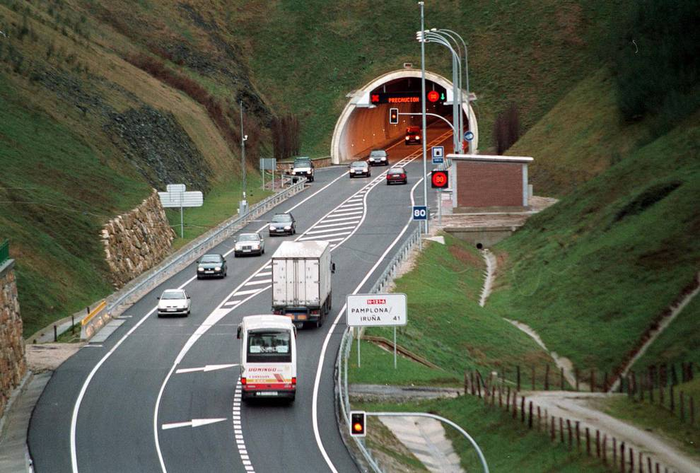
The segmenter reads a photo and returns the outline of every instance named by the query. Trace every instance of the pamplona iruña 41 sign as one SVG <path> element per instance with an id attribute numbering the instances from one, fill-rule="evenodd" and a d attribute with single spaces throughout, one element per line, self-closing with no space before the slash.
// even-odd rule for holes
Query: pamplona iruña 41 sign
<path id="1" fill-rule="evenodd" d="M 347 325 L 359 327 L 376 326 L 404 326 L 407 322 L 407 303 L 405 294 L 356 294 L 347 296 Z"/>

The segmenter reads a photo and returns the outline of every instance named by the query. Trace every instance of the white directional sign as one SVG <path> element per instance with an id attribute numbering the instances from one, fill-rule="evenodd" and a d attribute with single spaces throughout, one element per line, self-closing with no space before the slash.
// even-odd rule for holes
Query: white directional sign
<path id="1" fill-rule="evenodd" d="M 167 187 L 167 192 L 170 193 L 184 193 L 186 190 L 186 185 L 184 184 L 168 184 Z"/>
<path id="2" fill-rule="evenodd" d="M 358 294 L 347 296 L 347 326 L 404 326 L 407 322 L 407 300 L 405 294 Z"/>
<path id="3" fill-rule="evenodd" d="M 191 207 L 201 207 L 203 204 L 203 195 L 201 191 L 188 191 L 184 192 L 158 192 L 163 207 L 168 208 Z"/>

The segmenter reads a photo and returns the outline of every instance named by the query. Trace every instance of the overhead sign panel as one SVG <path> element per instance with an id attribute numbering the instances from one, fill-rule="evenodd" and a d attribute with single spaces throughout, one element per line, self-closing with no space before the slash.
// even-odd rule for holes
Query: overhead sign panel
<path id="1" fill-rule="evenodd" d="M 370 94 L 370 103 L 374 105 L 381 104 L 402 104 L 421 103 L 421 91 L 416 91 L 414 92 L 378 92 Z M 433 103 L 440 102 L 445 102 L 447 98 L 444 91 L 431 90 L 426 93 L 429 102 Z"/>
<path id="2" fill-rule="evenodd" d="M 407 322 L 407 300 L 405 294 L 356 294 L 347 296 L 347 326 L 404 326 Z"/>

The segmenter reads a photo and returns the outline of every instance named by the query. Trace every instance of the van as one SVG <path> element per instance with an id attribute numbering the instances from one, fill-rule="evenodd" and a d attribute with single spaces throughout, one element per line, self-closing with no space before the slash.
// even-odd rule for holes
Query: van
<path id="1" fill-rule="evenodd" d="M 293 402 L 296 394 L 297 370 L 296 329 L 290 318 L 272 315 L 245 316 L 238 328 L 237 337 L 240 341 L 240 373 L 242 389 L 242 398 L 244 402 L 254 398 L 281 398 Z"/>

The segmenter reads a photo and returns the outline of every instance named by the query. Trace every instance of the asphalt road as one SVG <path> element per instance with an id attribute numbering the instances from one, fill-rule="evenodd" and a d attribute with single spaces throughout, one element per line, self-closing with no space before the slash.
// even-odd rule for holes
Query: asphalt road
<path id="1" fill-rule="evenodd" d="M 297 236 L 266 238 L 266 254 L 261 257 L 228 258 L 228 278 L 221 280 L 196 280 L 194 264 L 174 276 L 126 310 L 123 324 L 102 346 L 87 346 L 64 363 L 54 374 L 33 413 L 27 441 L 37 472 L 144 472 L 255 471 L 259 472 L 358 471 L 338 433 L 334 403 L 333 367 L 345 321 L 340 315 L 347 294 L 368 291 L 409 231 L 411 191 L 422 176 L 422 164 L 419 158 L 406 166 L 410 182 L 404 186 L 386 186 L 383 176 L 388 167 L 374 167 L 371 178 L 348 179 L 344 166 L 317 171 L 316 182 L 242 231 L 259 231 L 275 212 L 291 211 L 297 220 Z M 321 239 L 331 241 L 336 272 L 333 277 L 333 308 L 322 328 L 298 331 L 298 378 L 296 403 L 290 405 L 268 402 L 242 405 L 235 394 L 239 376 L 239 363 L 239 349 L 235 331 L 243 316 L 271 312 L 268 260 L 282 241 L 292 239 Z M 157 318 L 154 309 L 162 289 L 182 286 L 192 298 L 192 314 L 185 318 Z M 397 144 L 389 151 L 393 162 L 420 153 L 421 147 Z M 231 252 L 233 241 L 225 241 L 211 252 Z M 437 128 L 428 132 L 428 144 L 446 130 Z M 422 186 L 415 188 L 416 203 L 422 203 Z"/>

